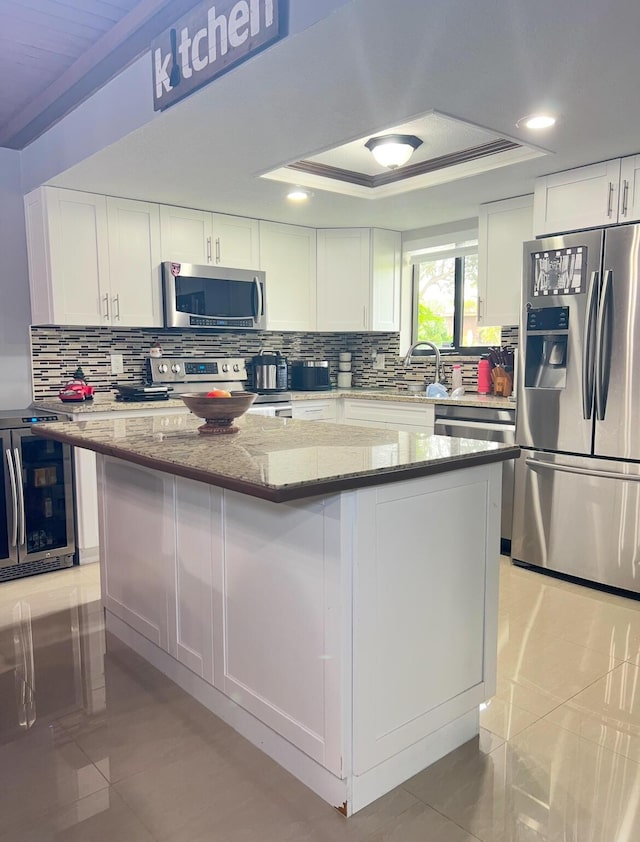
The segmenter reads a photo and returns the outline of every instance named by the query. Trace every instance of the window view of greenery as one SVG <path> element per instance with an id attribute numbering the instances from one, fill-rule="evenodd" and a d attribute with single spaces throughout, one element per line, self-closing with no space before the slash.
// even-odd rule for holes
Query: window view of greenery
<path id="1" fill-rule="evenodd" d="M 414 282 L 417 286 L 417 310 L 416 341 L 430 340 L 442 348 L 474 348 L 501 344 L 501 327 L 479 326 L 477 322 L 478 290 L 477 286 L 478 264 L 477 253 L 462 257 L 446 257 L 428 260 L 414 264 Z"/>

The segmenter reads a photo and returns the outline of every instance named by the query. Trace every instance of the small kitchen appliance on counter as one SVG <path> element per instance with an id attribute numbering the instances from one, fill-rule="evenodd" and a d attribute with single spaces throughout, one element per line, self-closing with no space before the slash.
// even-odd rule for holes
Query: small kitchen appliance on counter
<path id="1" fill-rule="evenodd" d="M 30 427 L 36 423 L 68 420 L 67 416 L 30 408 L 18 410 L 0 410 L 0 444 L 2 448 L 2 461 L 0 465 L 0 582 L 72 566 L 75 552 L 74 497 L 70 445 L 34 437 Z"/>
<path id="2" fill-rule="evenodd" d="M 331 389 L 329 362 L 325 360 L 317 361 L 316 360 L 306 361 L 299 360 L 291 362 L 291 387 L 293 390 L 306 391 L 325 391 Z"/>
<path id="3" fill-rule="evenodd" d="M 113 388 L 116 393 L 116 400 L 126 402 L 160 401 L 169 399 L 172 388 L 164 385 L 114 384 Z"/>
<path id="4" fill-rule="evenodd" d="M 179 397 L 181 393 L 201 391 L 205 393 L 215 388 L 235 392 L 245 389 L 248 376 L 244 358 L 224 358 L 202 357 L 195 358 L 165 357 L 159 358 L 146 358 L 147 382 L 154 386 L 172 387 L 174 397 Z M 288 392 L 276 390 L 259 391 L 248 413 L 288 417 L 292 416 L 291 396 Z"/>
<path id="5" fill-rule="evenodd" d="M 281 392 L 286 392 L 288 380 L 288 367 L 287 360 L 277 351 L 262 351 L 251 359 L 251 367 L 252 373 L 250 390 L 262 394 Z"/>

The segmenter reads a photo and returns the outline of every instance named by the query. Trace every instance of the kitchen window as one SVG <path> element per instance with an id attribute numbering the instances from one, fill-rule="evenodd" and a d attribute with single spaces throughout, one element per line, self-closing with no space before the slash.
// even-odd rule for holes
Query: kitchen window
<path id="1" fill-rule="evenodd" d="M 489 346 L 499 346 L 501 342 L 501 327 L 478 326 L 478 263 L 477 240 L 447 244 L 422 250 L 412 255 L 413 273 L 413 342 L 428 340 L 435 343 L 440 349 L 472 354 L 481 352 Z"/>

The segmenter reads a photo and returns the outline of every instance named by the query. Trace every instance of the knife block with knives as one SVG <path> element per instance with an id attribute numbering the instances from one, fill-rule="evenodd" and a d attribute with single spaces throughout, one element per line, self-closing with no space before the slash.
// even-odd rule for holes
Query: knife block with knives
<path id="1" fill-rule="evenodd" d="M 513 388 L 513 366 L 514 354 L 513 350 L 509 345 L 502 348 L 489 348 L 489 359 L 491 366 L 491 376 L 493 387 L 493 391 L 496 396 L 508 397 L 512 394 Z"/>

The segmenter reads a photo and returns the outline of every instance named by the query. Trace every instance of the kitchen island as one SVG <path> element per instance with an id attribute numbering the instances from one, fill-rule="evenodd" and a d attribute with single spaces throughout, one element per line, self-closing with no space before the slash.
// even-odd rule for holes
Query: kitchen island
<path id="1" fill-rule="evenodd" d="M 495 692 L 501 461 L 516 457 L 518 448 L 474 440 L 250 416 L 241 417 L 238 435 L 205 437 L 196 433 L 200 421 L 188 415 L 38 425 L 34 433 L 98 452 L 102 593 L 108 629 L 347 816 L 358 810 L 478 733 L 478 706 Z"/>

